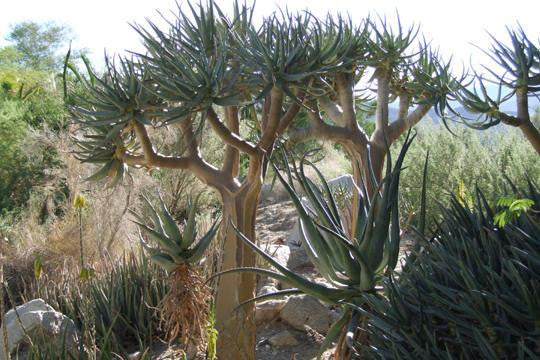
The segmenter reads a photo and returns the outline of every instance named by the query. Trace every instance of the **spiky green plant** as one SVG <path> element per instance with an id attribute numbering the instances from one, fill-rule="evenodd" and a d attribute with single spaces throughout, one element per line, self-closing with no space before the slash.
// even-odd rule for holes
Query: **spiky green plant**
<path id="1" fill-rule="evenodd" d="M 135 218 L 134 222 L 149 236 L 154 241 L 154 246 L 150 245 L 145 239 L 139 230 L 140 240 L 144 248 L 148 253 L 152 261 L 166 270 L 171 272 L 181 265 L 195 265 L 200 261 L 203 256 L 205 251 L 218 230 L 218 220 L 216 220 L 207 232 L 196 243 L 197 233 L 196 219 L 198 197 L 193 201 L 191 197 L 188 200 L 187 208 L 188 212 L 188 217 L 183 229 L 180 228 L 177 223 L 168 210 L 161 196 L 159 198 L 159 208 L 154 207 L 147 197 L 143 195 L 143 199 L 147 206 L 151 221 L 148 225 L 141 216 L 132 211 Z"/>
<path id="2" fill-rule="evenodd" d="M 276 173 L 296 207 L 300 218 L 300 231 L 303 245 L 311 261 L 320 273 L 329 282 L 329 286 L 312 281 L 283 266 L 239 232 L 239 237 L 278 270 L 277 272 L 258 268 L 250 268 L 234 269 L 229 271 L 251 271 L 290 283 L 294 288 L 256 297 L 254 301 L 262 300 L 278 296 L 303 293 L 313 296 L 325 302 L 343 306 L 343 315 L 331 328 L 321 348 L 321 352 L 328 348 L 341 332 L 343 341 L 350 343 L 354 334 L 345 334 L 358 323 L 358 313 L 350 304 L 361 307 L 364 301 L 361 294 L 377 292 L 376 286 L 386 274 L 391 274 L 398 261 L 400 234 L 398 206 L 398 188 L 402 162 L 414 136 L 408 136 L 393 167 L 389 156 L 387 164 L 386 175 L 374 192 L 372 199 L 362 196 L 354 235 L 352 237 L 341 218 L 334 197 L 324 177 L 313 164 L 303 159 L 298 169 L 293 163 L 292 171 L 286 166 L 288 182 L 275 166 Z M 321 188 L 305 175 L 305 163 L 314 168 L 321 184 Z M 293 175 L 302 188 L 302 190 L 309 202 L 308 206 L 292 183 Z"/>
<path id="3" fill-rule="evenodd" d="M 171 341 L 179 338 L 187 352 L 191 343 L 201 352 L 206 349 L 210 294 L 197 268 L 198 264 L 216 233 L 218 228 L 218 218 L 206 233 L 196 242 L 197 234 L 196 214 L 198 196 L 194 201 L 189 197 L 187 203 L 188 217 L 183 229 L 180 228 L 159 196 L 159 210 L 153 206 L 147 197 L 142 197 L 147 205 L 151 221 L 151 225 L 146 225 L 141 217 L 133 213 L 136 218 L 135 223 L 155 242 L 156 246 L 148 245 L 140 231 L 140 240 L 149 255 L 151 260 L 169 272 L 170 291 L 160 304 L 161 316 L 167 336 Z M 210 340 L 214 340 L 211 336 Z"/>
<path id="4" fill-rule="evenodd" d="M 540 132 L 531 121 L 529 105 L 529 98 L 536 97 L 540 94 L 540 42 L 530 40 L 520 25 L 515 29 L 507 28 L 508 36 L 510 44 L 506 44 L 491 34 L 493 44 L 489 50 L 485 52 L 499 68 L 484 66 L 488 76 L 475 74 L 476 86 L 472 89 L 468 89 L 468 84 L 459 86 L 456 96 L 459 101 L 468 111 L 478 115 L 477 119 L 467 119 L 463 117 L 466 123 L 474 128 L 483 129 L 502 123 L 519 128 L 536 151 L 540 155 Z M 515 99 L 516 105 L 515 115 L 502 111 L 501 104 Z M 497 96 L 490 95 L 485 82 L 498 84 L 499 88 Z"/>
<path id="5" fill-rule="evenodd" d="M 498 209 L 489 205 L 481 191 L 477 190 L 473 208 L 453 197 L 449 206 L 443 206 L 443 218 L 433 235 L 425 240 L 421 239 L 409 257 L 398 279 L 389 278 L 384 281 L 384 296 L 371 294 L 364 296 L 369 306 L 357 309 L 370 316 L 366 327 L 370 345 L 368 358 L 385 359 L 538 359 L 540 355 L 540 255 L 540 193 L 533 183 L 529 181 L 529 189 L 525 191 L 514 189 L 508 194 L 514 198 L 528 198 L 535 204 L 531 209 L 510 220 L 504 227 L 497 225 L 495 218 Z"/>
<path id="6" fill-rule="evenodd" d="M 161 268 L 153 264 L 140 254 L 132 254 L 106 266 L 107 271 L 99 272 L 93 277 L 84 282 L 73 281 L 72 273 L 67 272 L 60 278 L 50 279 L 48 274 L 44 274 L 37 282 L 24 293 L 27 298 L 43 298 L 47 303 L 73 320 L 82 332 L 82 336 L 91 356 L 81 358 L 96 359 L 95 349 L 99 348 L 102 358 L 113 358 L 115 353 L 126 357 L 134 348 L 143 351 L 157 339 L 163 337 L 163 332 L 159 327 L 159 315 L 156 309 L 165 297 L 169 289 L 169 285 Z M 37 354 L 41 350 L 45 358 L 55 358 L 54 356 L 48 357 L 46 349 L 35 349 Z"/>

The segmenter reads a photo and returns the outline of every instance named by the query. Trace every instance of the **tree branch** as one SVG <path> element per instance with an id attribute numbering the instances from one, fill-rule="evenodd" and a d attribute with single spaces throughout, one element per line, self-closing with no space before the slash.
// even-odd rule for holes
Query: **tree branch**
<path id="1" fill-rule="evenodd" d="M 352 129 L 357 127 L 355 107 L 353 76 L 350 74 L 343 73 L 339 73 L 336 77 L 337 81 L 337 90 L 339 98 L 340 104 L 343 110 L 342 117 L 344 124 L 342 125 Z"/>
<path id="2" fill-rule="evenodd" d="M 238 176 L 239 168 L 239 157 L 240 155 L 238 149 L 230 145 L 227 145 L 225 151 L 224 160 L 222 168 L 223 172 L 233 177 Z M 233 133 L 239 134 L 239 130 L 238 107 L 226 107 L 225 110 L 225 122 L 229 130 Z"/>
<path id="3" fill-rule="evenodd" d="M 193 127 L 192 123 L 191 118 L 180 121 L 179 126 L 182 132 L 188 155 L 191 156 L 199 157 L 199 148 L 193 131 Z"/>
<path id="4" fill-rule="evenodd" d="M 411 128 L 419 122 L 428 112 L 432 106 L 431 104 L 423 104 L 417 106 L 414 111 L 410 113 L 405 117 L 398 117 L 398 120 L 392 123 L 388 127 L 387 134 L 389 144 L 391 144 L 400 136 L 406 131 Z M 401 111 L 401 97 L 400 99 L 400 113 Z"/>
<path id="5" fill-rule="evenodd" d="M 123 154 L 122 159 L 125 162 L 129 165 L 135 166 L 158 167 L 180 169 L 187 169 L 189 166 L 190 159 L 185 157 L 170 157 L 157 154 L 154 150 L 146 129 L 145 126 L 136 121 L 133 121 L 133 125 L 138 139 L 140 141 L 143 152 L 143 156 L 138 156 L 130 154 Z"/>
<path id="6" fill-rule="evenodd" d="M 345 126 L 345 122 L 343 118 L 343 113 L 337 105 L 328 98 L 328 96 L 322 96 L 317 98 L 318 102 L 322 109 L 329 117 L 334 123 L 341 126 Z"/>
<path id="7" fill-rule="evenodd" d="M 249 142 L 244 140 L 236 133 L 231 132 L 221 121 L 215 112 L 211 107 L 208 111 L 207 116 L 209 122 L 213 129 L 222 140 L 228 145 L 232 146 L 237 149 L 250 155 L 255 155 L 257 151 L 255 146 Z"/>
<path id="8" fill-rule="evenodd" d="M 293 145 L 311 139 L 319 139 L 336 142 L 342 144 L 352 143 L 356 140 L 353 136 L 350 130 L 343 127 L 330 125 L 323 121 L 318 112 L 315 111 L 307 113 L 310 119 L 310 127 L 299 129 L 291 129 L 289 132 L 289 140 Z"/>
<path id="9" fill-rule="evenodd" d="M 380 74 L 377 78 L 377 95 L 376 118 L 376 129 L 382 129 L 388 125 L 388 116 L 389 94 L 390 93 L 389 84 L 390 80 L 388 74 Z"/>
<path id="10" fill-rule="evenodd" d="M 298 113 L 299 113 L 301 105 L 296 102 L 294 102 L 289 108 L 285 114 L 282 117 L 279 122 L 279 125 L 277 130 L 277 134 L 280 135 L 285 131 L 292 122 Z"/>
<path id="11" fill-rule="evenodd" d="M 268 121 L 266 127 L 263 129 L 262 136 L 257 146 L 266 151 L 273 144 L 282 114 L 283 96 L 283 92 L 278 88 L 274 86 L 271 91 L 271 96 L 270 94 L 271 101 L 270 108 L 268 114 Z"/>
<path id="12" fill-rule="evenodd" d="M 195 146 L 195 151 L 186 157 L 173 157 L 163 156 L 155 153 L 146 129 L 144 125 L 134 121 L 134 128 L 143 150 L 143 156 L 124 153 L 122 159 L 125 163 L 132 166 L 157 167 L 175 169 L 185 169 L 189 170 L 203 182 L 217 189 L 222 192 L 225 189 L 234 189 L 239 188 L 232 179 L 224 176 L 223 172 L 208 163 L 201 158 L 196 145 Z M 186 130 L 192 127 L 184 122 L 183 126 L 183 135 L 188 137 L 194 134 Z"/>

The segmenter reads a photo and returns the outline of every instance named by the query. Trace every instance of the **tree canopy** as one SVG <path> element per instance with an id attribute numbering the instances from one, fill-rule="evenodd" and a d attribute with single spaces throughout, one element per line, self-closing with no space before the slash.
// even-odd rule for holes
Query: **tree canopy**
<path id="1" fill-rule="evenodd" d="M 33 21 L 25 21 L 11 26 L 10 32 L 6 38 L 14 46 L 5 48 L 1 52 L 9 59 L 21 65 L 37 69 L 48 70 L 58 70 L 62 64 L 63 54 L 59 56 L 58 51 L 67 43 L 70 30 L 67 26 L 49 22 L 41 24 Z"/>

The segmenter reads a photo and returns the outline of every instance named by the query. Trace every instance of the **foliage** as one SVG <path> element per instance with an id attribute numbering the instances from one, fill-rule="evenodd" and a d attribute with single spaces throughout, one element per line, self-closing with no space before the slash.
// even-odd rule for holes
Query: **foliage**
<path id="1" fill-rule="evenodd" d="M 529 198 L 537 204 L 529 211 L 523 212 L 504 227 L 499 227 L 493 220 L 498 207 L 491 207 L 480 190 L 476 191 L 474 205 L 472 209 L 460 202 L 456 197 L 452 197 L 449 205 L 442 208 L 443 217 L 436 230 L 427 240 L 420 239 L 418 244 L 407 258 L 403 270 L 398 279 L 388 279 L 384 281 L 384 295 L 364 295 L 368 304 L 360 310 L 370 316 L 366 329 L 370 344 L 369 351 L 372 358 L 418 359 L 463 359 L 468 358 L 497 359 L 536 359 L 540 353 L 539 337 L 540 333 L 540 289 L 538 281 L 540 274 L 540 219 L 538 215 L 540 195 L 537 186 L 530 182 L 526 190 L 514 189 L 506 194 L 513 198 Z"/>
<path id="2" fill-rule="evenodd" d="M 506 197 L 502 197 L 497 200 L 497 206 L 504 208 L 497 213 L 496 213 L 493 219 L 495 224 L 500 227 L 504 227 L 509 223 L 514 221 L 522 215 L 522 213 L 527 212 L 534 205 L 534 201 L 530 199 L 517 199 L 513 197 Z"/>
<path id="3" fill-rule="evenodd" d="M 518 130 L 510 128 L 503 131 L 499 128 L 479 132 L 463 127 L 452 127 L 455 136 L 449 134 L 447 130 L 438 124 L 428 122 L 417 125 L 418 135 L 409 150 L 404 166 L 404 175 L 401 180 L 400 199 L 400 210 L 406 224 L 418 225 L 419 215 L 417 211 L 420 207 L 423 161 L 429 150 L 430 160 L 428 167 L 427 200 L 428 225 L 430 226 L 441 218 L 441 210 L 437 202 L 446 203 L 461 184 L 468 198 L 476 186 L 480 187 L 490 203 L 494 203 L 504 193 L 508 178 L 515 179 L 517 187 L 527 186 L 526 180 L 521 174 L 526 174 L 531 179 L 540 179 L 540 159 L 528 143 L 522 141 Z M 396 153 L 400 147 L 392 147 L 392 153 Z"/>
<path id="4" fill-rule="evenodd" d="M 187 210 L 189 215 L 182 231 L 181 230 L 165 205 L 161 197 L 159 199 L 159 209 L 156 209 L 147 198 L 142 196 L 148 208 L 152 222 L 151 225 L 147 225 L 142 217 L 132 212 L 136 219 L 135 222 L 146 235 L 152 239 L 156 246 L 150 246 L 139 231 L 139 237 L 142 244 L 145 249 L 149 254 L 152 261 L 166 270 L 171 272 L 179 266 L 184 264 L 195 265 L 200 261 L 203 256 L 206 249 L 217 232 L 218 226 L 218 221 L 215 221 L 209 230 L 196 243 L 197 233 L 197 226 L 195 217 L 197 213 L 197 197 L 193 203 L 191 199 L 188 202 Z"/>
<path id="5" fill-rule="evenodd" d="M 169 288 L 164 272 L 158 267 L 151 264 L 142 256 L 131 254 L 126 256 L 120 261 L 110 265 L 94 277 L 82 283 L 68 276 L 62 281 L 49 281 L 45 273 L 42 279 L 37 281 L 34 287 L 27 295 L 31 298 L 41 297 L 54 308 L 74 320 L 78 328 L 83 331 L 83 336 L 89 339 L 94 339 L 96 346 L 100 349 L 102 358 L 113 358 L 113 353 L 126 355 L 131 352 L 133 344 L 137 344 L 138 349 L 143 350 L 150 346 L 155 339 L 163 335 L 159 327 L 160 319 L 157 308 L 160 303 L 164 298 Z"/>
<path id="6" fill-rule="evenodd" d="M 51 169 L 60 166 L 56 151 L 53 146 L 37 136 L 30 131 L 25 121 L 26 105 L 19 100 L 0 100 L 0 136 L 1 140 L 0 145 L 0 181 L 0 211 L 4 213 L 24 205 L 28 199 L 32 187 L 44 181 L 47 169 Z"/>
<path id="7" fill-rule="evenodd" d="M 22 65 L 31 68 L 46 70 L 57 70 L 61 63 L 61 57 L 57 55 L 57 51 L 66 43 L 69 30 L 68 27 L 50 22 L 41 24 L 31 21 L 27 21 L 13 25 L 10 30 L 7 40 L 13 43 L 15 48 L 20 55 L 12 57 Z"/>

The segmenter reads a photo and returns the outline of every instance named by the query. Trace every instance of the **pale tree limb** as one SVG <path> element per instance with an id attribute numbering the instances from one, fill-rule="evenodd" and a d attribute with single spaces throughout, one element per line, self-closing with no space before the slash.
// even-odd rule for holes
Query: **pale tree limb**
<path id="1" fill-rule="evenodd" d="M 238 134 L 233 132 L 227 128 L 219 118 L 215 111 L 211 108 L 209 108 L 207 113 L 207 117 L 212 128 L 221 139 L 228 145 L 232 146 L 237 149 L 250 155 L 254 155 L 258 152 L 255 146 L 249 142 L 242 139 Z"/>
<path id="2" fill-rule="evenodd" d="M 278 88 L 274 86 L 271 91 L 270 98 L 270 107 L 268 112 L 267 123 L 263 129 L 261 138 L 258 144 L 258 147 L 266 151 L 271 147 L 275 139 L 275 136 L 278 129 L 280 120 L 282 116 L 283 95 L 283 91 Z"/>
<path id="3" fill-rule="evenodd" d="M 519 126 L 524 135 L 531 144 L 538 154 L 540 155 L 540 133 L 530 120 L 527 89 L 525 88 L 520 88 L 516 91 L 517 113 L 517 118 L 521 120 L 521 124 Z"/>
<path id="4" fill-rule="evenodd" d="M 389 99 L 390 89 L 389 85 L 390 81 L 388 74 L 380 74 L 377 78 L 377 95 L 376 118 L 376 129 L 381 129 L 385 128 L 388 124 L 388 113 Z"/>
<path id="5" fill-rule="evenodd" d="M 239 172 L 239 160 L 240 154 L 238 149 L 231 145 L 227 145 L 225 151 L 222 169 L 224 173 L 228 174 L 232 177 L 238 176 Z M 227 107 L 225 110 L 225 122 L 230 131 L 233 133 L 239 134 L 240 132 L 239 126 L 238 109 L 237 107 Z"/>
<path id="6" fill-rule="evenodd" d="M 433 106 L 430 104 L 420 104 L 411 112 L 406 117 L 400 118 L 396 121 L 392 123 L 388 126 L 387 134 L 386 135 L 388 139 L 389 144 L 392 144 L 396 139 L 415 125 L 421 120 L 422 120 L 431 108 Z"/>
<path id="7" fill-rule="evenodd" d="M 355 108 L 354 85 L 354 78 L 352 74 L 346 73 L 339 73 L 336 77 L 337 92 L 339 97 L 339 101 L 343 112 L 342 116 L 344 124 L 341 126 L 345 126 L 351 129 L 357 127 L 356 113 Z"/>
<path id="8" fill-rule="evenodd" d="M 186 157 L 170 157 L 157 154 L 154 150 L 146 129 L 145 126 L 136 121 L 133 121 L 133 126 L 142 148 L 143 156 L 124 153 L 122 159 L 125 163 L 131 166 L 156 167 L 179 169 L 187 169 L 189 165 L 190 159 Z"/>
<path id="9" fill-rule="evenodd" d="M 343 118 L 343 113 L 339 107 L 335 103 L 330 100 L 328 96 L 322 96 L 317 98 L 318 103 L 322 109 L 334 123 L 341 126 L 345 126 L 345 122 Z"/>

